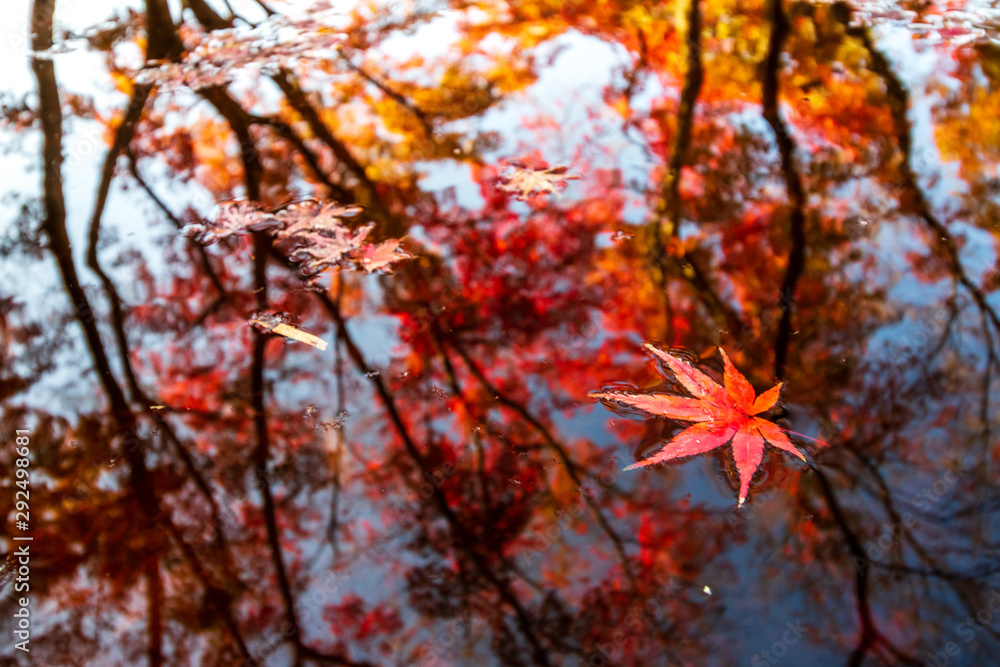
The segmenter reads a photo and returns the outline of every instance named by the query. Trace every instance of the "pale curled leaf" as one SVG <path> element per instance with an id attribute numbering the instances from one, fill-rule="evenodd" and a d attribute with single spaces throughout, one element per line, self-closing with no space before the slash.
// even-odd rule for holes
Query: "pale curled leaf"
<path id="1" fill-rule="evenodd" d="M 568 167 L 562 166 L 534 169 L 525 166 L 518 162 L 512 162 L 509 167 L 499 178 L 500 182 L 497 186 L 499 190 L 516 194 L 518 200 L 524 200 L 536 196 L 557 193 L 559 189 L 565 187 L 567 180 L 578 180 L 581 176 L 568 174 Z"/>

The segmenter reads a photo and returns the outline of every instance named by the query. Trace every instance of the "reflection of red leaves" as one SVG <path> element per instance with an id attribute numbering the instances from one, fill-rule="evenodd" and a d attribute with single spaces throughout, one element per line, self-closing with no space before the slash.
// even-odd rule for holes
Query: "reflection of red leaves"
<path id="1" fill-rule="evenodd" d="M 564 166 L 545 168 L 530 168 L 520 162 L 511 162 L 508 170 L 500 175 L 498 189 L 505 192 L 517 193 L 517 199 L 522 201 L 535 196 L 557 193 L 559 189 L 565 187 L 568 180 L 580 179 L 580 175 L 567 175 L 568 167 Z"/>
<path id="2" fill-rule="evenodd" d="M 328 606 L 324 610 L 324 617 L 338 634 L 346 634 L 357 641 L 361 641 L 373 636 L 390 636 L 399 632 L 403 626 L 398 613 L 395 609 L 390 608 L 388 604 L 379 604 L 370 609 L 366 609 L 366 602 L 360 597 L 353 594 L 346 594 L 339 605 Z"/>
<path id="3" fill-rule="evenodd" d="M 656 455 L 624 468 L 628 470 L 682 457 L 703 453 L 731 442 L 741 484 L 739 504 L 745 503 L 750 481 L 761 461 L 765 442 L 805 460 L 804 456 L 794 447 L 780 427 L 771 422 L 756 416 L 773 408 L 779 399 L 781 383 L 758 396 L 746 378 L 735 368 L 725 351 L 719 348 L 725 364 L 725 385 L 720 385 L 684 360 L 659 349 L 648 343 L 644 346 L 667 365 L 690 396 L 658 394 L 633 394 L 624 392 L 592 393 L 592 397 L 632 406 L 650 414 L 695 423 L 668 442 Z"/>

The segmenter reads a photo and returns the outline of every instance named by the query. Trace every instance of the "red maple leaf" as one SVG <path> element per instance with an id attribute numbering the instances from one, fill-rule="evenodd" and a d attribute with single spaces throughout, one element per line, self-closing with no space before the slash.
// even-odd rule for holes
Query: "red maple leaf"
<path id="1" fill-rule="evenodd" d="M 745 502 L 751 478 L 761 462 L 765 442 L 805 460 L 803 454 L 793 445 L 779 426 L 758 416 L 774 407 L 780 397 L 781 383 L 758 396 L 746 378 L 736 369 L 723 349 L 719 348 L 725 364 L 724 387 L 684 360 L 648 344 L 644 346 L 664 362 L 691 396 L 659 394 L 634 394 L 625 392 L 591 393 L 591 397 L 632 406 L 653 415 L 694 423 L 670 441 L 655 455 L 625 468 L 629 470 L 669 460 L 703 453 L 731 442 L 741 484 L 739 506 Z"/>

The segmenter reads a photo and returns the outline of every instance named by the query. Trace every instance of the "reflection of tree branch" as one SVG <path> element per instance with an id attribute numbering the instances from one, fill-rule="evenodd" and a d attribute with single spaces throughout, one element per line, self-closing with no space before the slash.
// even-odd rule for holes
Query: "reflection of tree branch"
<path id="1" fill-rule="evenodd" d="M 337 664 L 355 664 L 340 656 L 328 656 L 306 646 L 296 614 L 294 596 L 283 560 L 280 534 L 277 523 L 275 502 L 267 475 L 270 445 L 265 396 L 264 369 L 266 344 L 272 335 L 254 329 L 251 374 L 251 402 L 257 443 L 253 452 L 256 479 L 262 499 L 262 505 L 269 547 L 285 609 L 286 622 L 291 626 L 291 637 L 293 644 L 293 664 L 300 665 L 303 658 L 325 661 Z M 223 88 L 210 88 L 202 91 L 202 95 L 222 114 L 239 141 L 244 169 L 244 180 L 249 200 L 260 201 L 263 165 L 250 129 L 253 119 Z M 254 292 L 258 311 L 266 311 L 268 307 L 268 284 L 266 275 L 267 259 L 272 249 L 271 239 L 265 231 L 255 231 L 253 235 L 254 249 Z"/>
<path id="2" fill-rule="evenodd" d="M 538 665 L 550 665 L 551 661 L 547 652 L 534 631 L 533 622 L 505 577 L 493 569 L 474 541 L 470 539 L 469 532 L 450 505 L 442 489 L 437 484 L 432 484 L 432 497 L 439 512 L 451 526 L 457 543 L 469 557 L 482 577 L 492 585 L 502 601 L 513 610 L 518 627 L 531 646 L 533 659 Z M 326 293 L 314 293 L 337 326 L 337 335 L 358 371 L 368 378 L 375 389 L 390 419 L 408 454 L 420 469 L 421 475 L 433 477 L 432 470 L 409 433 L 392 395 L 379 376 L 372 371 L 348 332 L 345 321 L 335 304 Z M 280 260 L 291 270 L 291 266 L 286 259 L 275 253 L 276 258 Z"/>
<path id="3" fill-rule="evenodd" d="M 163 632 L 162 610 L 163 606 L 163 583 L 160 571 L 159 558 L 149 558 L 145 565 L 145 575 L 148 587 L 147 604 L 147 611 L 149 631 L 148 646 L 147 650 L 150 667 L 158 667 L 163 664 L 162 648 Z"/>
<path id="4" fill-rule="evenodd" d="M 151 90 L 150 86 L 136 86 L 125 115 L 116 132 L 114 141 L 105 158 L 89 228 L 88 245 L 86 256 L 88 265 L 100 279 L 111 309 L 111 317 L 120 359 L 133 400 L 137 399 L 137 381 L 127 357 L 129 347 L 126 339 L 124 325 L 124 311 L 114 283 L 102 268 L 98 260 L 98 246 L 101 222 L 119 155 L 126 149 L 134 135 L 135 128 Z"/>
<path id="5" fill-rule="evenodd" d="M 875 480 L 879 490 L 878 497 L 893 525 L 898 529 L 920 559 L 927 567 L 926 571 L 941 579 L 949 582 L 952 586 L 955 594 L 964 604 L 967 612 L 974 615 L 979 607 L 970 596 L 974 592 L 965 584 L 970 580 L 962 575 L 941 569 L 914 534 L 910 531 L 896 507 L 893 498 L 892 493 L 879 468 L 867 457 L 863 455 L 852 447 L 847 448 L 855 457 L 869 472 Z M 996 637 L 1000 636 L 994 629 L 986 629 Z"/>
<path id="6" fill-rule="evenodd" d="M 293 593 L 283 561 L 279 530 L 277 525 L 275 505 L 267 475 L 267 467 L 269 456 L 269 431 L 265 401 L 265 385 L 263 376 L 265 348 L 271 335 L 254 329 L 251 373 L 251 397 L 254 426 L 257 444 L 253 451 L 254 471 L 258 489 L 262 497 L 262 505 L 268 542 L 281 596 L 284 604 L 286 621 L 291 627 L 291 637 L 293 644 L 293 665 L 301 664 L 302 635 L 297 618 Z M 257 252 L 255 247 L 255 264 L 266 262 L 267 253 Z M 264 288 L 263 283 L 254 282 L 259 295 Z M 263 305 L 265 310 L 267 305 L 265 292 Z"/>
<path id="7" fill-rule="evenodd" d="M 936 216 L 918 183 L 912 164 L 912 142 L 907 114 L 909 106 L 909 93 L 893 70 L 887 58 L 875 45 L 869 29 L 863 26 L 849 26 L 852 8 L 846 3 L 837 3 L 838 15 L 847 28 L 847 34 L 859 40 L 869 53 L 871 69 L 881 77 L 885 85 L 896 140 L 902 159 L 900 175 L 913 207 L 918 215 L 932 231 L 935 241 L 944 252 L 954 279 L 967 289 L 984 315 L 991 321 L 995 330 L 1000 334 L 1000 318 L 987 300 L 983 292 L 969 277 L 959 255 L 958 247 L 951 232 Z"/>
<path id="8" fill-rule="evenodd" d="M 805 234 L 805 196 L 801 177 L 795 164 L 795 144 L 786 125 L 780 115 L 778 105 L 779 79 L 779 64 L 784 42 L 790 30 L 788 18 L 783 8 L 782 0 L 770 0 L 768 14 L 771 30 L 764 72 L 762 101 L 763 115 L 774 133 L 781 160 L 781 166 L 791 207 L 789 226 L 792 246 L 789 252 L 787 268 L 779 293 L 781 314 L 775 344 L 775 377 L 781 379 L 784 373 L 792 329 L 791 321 L 796 287 L 804 268 L 806 239 Z"/>
<path id="9" fill-rule="evenodd" d="M 129 146 L 150 89 L 143 87 L 137 88 L 111 148 L 106 156 L 89 228 L 87 256 L 88 264 L 99 277 L 111 307 L 112 325 L 120 362 L 132 400 L 143 406 L 143 411 L 164 430 L 199 490 L 208 502 L 217 538 L 216 545 L 223 556 L 227 553 L 221 531 L 222 522 L 217 503 L 207 483 L 197 467 L 190 453 L 167 422 L 150 408 L 153 402 L 140 386 L 131 361 L 130 348 L 125 330 L 125 317 L 123 305 L 115 284 L 100 264 L 98 250 L 102 217 L 113 178 L 118 156 L 123 152 L 128 155 L 133 175 L 146 189 L 163 210 L 167 210 L 139 176 L 135 162 L 135 157 Z M 202 248 L 204 262 L 220 293 L 219 300 L 225 293 Z"/>
<path id="10" fill-rule="evenodd" d="M 565 449 L 554 437 L 547 427 L 533 415 L 522 405 L 509 397 L 493 384 L 489 380 L 464 349 L 459 345 L 452 343 L 450 344 L 476 378 L 490 394 L 495 396 L 498 402 L 512 410 L 533 427 L 540 434 L 547 444 L 559 457 L 577 488 L 582 488 L 583 481 L 577 465 L 568 454 Z M 635 578 L 621 539 L 614 530 L 592 496 L 584 493 L 587 504 L 599 525 L 611 540 L 618 555 L 624 572 L 634 591 L 636 586 Z"/>
<path id="11" fill-rule="evenodd" d="M 401 94 L 390 88 L 388 84 L 365 71 L 360 65 L 355 65 L 348 56 L 345 49 L 341 48 L 338 52 L 342 57 L 347 68 L 380 90 L 387 97 L 411 113 L 418 120 L 426 138 L 430 141 L 434 136 L 434 127 L 422 109 Z"/>
<path id="12" fill-rule="evenodd" d="M 665 300 L 666 339 L 671 340 L 673 313 L 669 295 L 665 265 L 669 257 L 676 271 L 696 290 L 710 314 L 720 315 L 726 327 L 738 332 L 743 328 L 736 313 L 718 294 L 697 257 L 692 253 L 686 252 L 677 241 L 682 217 L 679 187 L 682 174 L 687 162 L 693 131 L 695 109 L 704 78 L 701 53 L 701 25 L 700 0 L 689 0 L 685 39 L 687 67 L 677 117 L 677 126 L 670 159 L 662 185 L 662 192 L 652 230 L 653 238 L 652 252 L 659 268 L 660 288 Z M 668 238 L 671 248 L 667 248 Z"/>
<path id="13" fill-rule="evenodd" d="M 681 203 L 679 195 L 679 187 L 683 169 L 686 165 L 693 131 L 695 109 L 704 78 L 703 71 L 700 36 L 701 28 L 700 0 L 689 0 L 686 22 L 685 45 L 687 67 L 677 115 L 677 129 L 668 168 L 663 181 L 662 198 L 658 206 L 659 225 L 661 229 L 666 226 L 667 235 L 674 239 L 678 235 L 681 217 Z"/>
<path id="14" fill-rule="evenodd" d="M 164 523 L 173 540 L 179 545 L 182 552 L 192 571 L 201 583 L 205 591 L 205 602 L 214 607 L 220 614 L 242 657 L 249 662 L 251 656 L 232 611 L 232 596 L 228 591 L 215 585 L 212 581 L 206 569 L 199 559 L 195 550 L 184 539 L 177 527 L 168 519 Z"/>
<path id="15" fill-rule="evenodd" d="M 83 328 L 91 356 L 111 405 L 111 412 L 116 431 L 123 435 L 124 454 L 129 464 L 129 486 L 145 516 L 151 520 L 158 515 L 158 504 L 154 489 L 154 482 L 145 464 L 144 449 L 138 437 L 136 424 L 123 392 L 114 377 L 94 320 L 91 307 L 79 281 L 66 228 L 66 213 L 61 170 L 62 160 L 62 114 L 54 65 L 50 58 L 32 57 L 32 68 L 38 83 L 39 116 L 43 137 L 43 196 L 45 216 L 42 226 L 49 238 L 50 248 L 56 259 L 66 290 L 74 304 L 76 316 Z M 153 666 L 161 665 L 162 623 L 160 616 L 162 584 L 159 579 L 158 559 L 154 558 L 146 573 L 149 589 L 150 619 L 148 624 L 150 661 Z M 52 47 L 54 0 L 37 0 L 32 8 L 31 26 L 33 51 L 44 51 Z"/>
<path id="16" fill-rule="evenodd" d="M 241 156 L 244 169 L 244 179 L 248 200 L 259 201 L 261 197 L 261 183 L 263 171 L 263 166 L 250 129 L 253 120 L 249 113 L 222 87 L 211 87 L 199 91 L 201 95 L 213 105 L 225 119 L 238 140 L 241 147 Z"/>
<path id="17" fill-rule="evenodd" d="M 861 626 L 858 642 L 848 662 L 849 667 L 859 667 L 870 649 L 879 643 L 884 644 L 890 651 L 899 656 L 904 656 L 877 628 L 873 619 L 868 598 L 868 568 L 857 568 L 854 591 L 857 604 L 857 610 Z M 865 562 L 865 554 L 857 536 L 850 527 L 831 484 L 823 470 L 814 467 L 813 470 L 818 480 L 827 504 L 844 537 L 851 555 L 852 563 Z M 916 662 L 911 658 L 907 657 L 908 662 Z"/>
<path id="18" fill-rule="evenodd" d="M 331 497 L 330 517 L 326 532 L 327 538 L 331 545 L 333 553 L 334 564 L 337 563 L 339 553 L 337 537 L 339 522 L 340 497 L 342 492 L 342 476 L 341 463 L 343 455 L 344 442 L 346 438 L 344 431 L 347 424 L 341 424 L 334 434 L 336 450 L 333 455 L 333 486 Z M 335 359 L 335 377 L 337 396 L 335 410 L 338 421 L 346 409 L 346 389 L 344 381 L 343 348 L 339 335 L 334 343 Z M 336 306 L 339 313 L 342 304 L 344 283 L 342 275 L 337 284 Z"/>
<path id="19" fill-rule="evenodd" d="M 636 30 L 636 37 L 639 47 L 639 57 L 631 70 L 625 74 L 626 86 L 622 94 L 625 99 L 631 104 L 632 98 L 638 86 L 640 72 L 648 67 L 648 47 L 645 32 L 640 26 Z"/>
<path id="20" fill-rule="evenodd" d="M 296 112 L 303 118 L 314 135 L 329 148 L 340 163 L 357 179 L 365 193 L 365 204 L 372 207 L 384 222 L 390 218 L 388 212 L 381 203 L 375 183 L 370 180 L 363 167 L 353 156 L 345 145 L 337 139 L 308 99 L 292 72 L 283 68 L 279 73 L 272 77 Z"/>
<path id="21" fill-rule="evenodd" d="M 206 30 L 210 31 L 227 29 L 233 27 L 233 18 L 226 19 L 218 13 L 204 0 L 183 0 L 182 4 L 190 8 L 196 19 Z"/>
<path id="22" fill-rule="evenodd" d="M 228 293 L 213 266 L 204 245 L 192 238 L 189 243 L 199 257 L 202 268 L 212 283 L 217 292 L 217 296 L 189 326 L 189 331 L 198 328 L 210 315 L 218 310 L 228 297 Z M 126 147 L 125 151 L 128 159 L 130 172 L 136 181 L 160 210 L 179 231 L 185 224 L 173 214 L 163 201 L 159 198 L 139 172 L 136 156 L 130 148 Z"/>
<path id="23" fill-rule="evenodd" d="M 479 418 L 471 403 L 465 395 L 459 383 L 455 369 L 441 339 L 439 328 L 432 322 L 433 331 L 432 338 L 445 370 L 452 393 L 457 397 L 472 420 Z M 477 428 L 471 435 L 476 447 L 477 457 L 477 471 L 481 501 L 486 505 L 489 501 L 489 487 L 486 481 L 485 459 L 486 458 L 481 435 Z M 489 430 L 488 422 L 484 417 L 483 422 Z"/>
<path id="24" fill-rule="evenodd" d="M 257 116 L 250 116 L 251 122 L 266 125 L 274 129 L 277 134 L 287 140 L 301 155 L 317 179 L 328 189 L 330 196 L 342 202 L 350 201 L 351 197 L 343 187 L 332 182 L 322 168 L 318 157 L 288 123 L 279 118 L 272 116 L 265 117 Z"/>
<path id="25" fill-rule="evenodd" d="M 266 13 L 268 17 L 278 14 L 272 9 L 262 0 L 254 0 L 258 6 L 260 6 Z"/>
<path id="26" fill-rule="evenodd" d="M 348 68 L 373 85 L 388 97 L 409 111 L 419 122 L 428 140 L 433 140 L 433 127 L 425 113 L 414 103 L 401 94 L 393 90 L 384 82 L 371 75 L 361 67 L 354 64 L 346 53 L 346 49 L 342 48 L 338 51 L 341 55 L 343 60 Z"/>
<path id="27" fill-rule="evenodd" d="M 168 0 L 144 0 L 145 10 L 145 23 L 147 44 L 146 53 L 147 60 L 159 60 L 164 59 L 179 60 L 184 51 L 184 45 L 178 33 L 170 12 Z"/>

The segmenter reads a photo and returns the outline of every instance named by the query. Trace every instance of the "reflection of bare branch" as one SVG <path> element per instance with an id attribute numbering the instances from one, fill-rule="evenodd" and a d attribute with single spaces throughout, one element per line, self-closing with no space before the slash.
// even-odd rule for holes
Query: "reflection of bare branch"
<path id="1" fill-rule="evenodd" d="M 779 293 L 781 314 L 775 344 L 775 378 L 783 378 L 792 329 L 791 321 L 796 286 L 804 268 L 806 239 L 804 230 L 805 218 L 805 195 L 801 178 L 795 163 L 795 144 L 786 125 L 780 116 L 777 102 L 779 86 L 779 64 L 784 42 L 790 30 L 788 18 L 783 8 L 782 0 L 770 0 L 768 16 L 771 26 L 771 31 L 764 71 L 762 103 L 763 107 L 763 116 L 773 131 L 780 154 L 781 166 L 791 206 L 789 226 L 792 246 L 789 253 L 787 268 Z"/>
<path id="2" fill-rule="evenodd" d="M 547 427 L 518 402 L 510 398 L 503 392 L 493 385 L 464 349 L 459 345 L 452 343 L 451 346 L 486 390 L 496 397 L 499 403 L 514 411 L 540 434 L 546 443 L 559 457 L 571 479 L 578 488 L 582 487 L 583 481 L 579 468 L 563 447 L 554 437 Z M 584 494 L 587 504 L 598 523 L 611 540 L 622 564 L 623 571 L 634 590 L 636 583 L 622 540 L 614 530 L 591 494 Z"/>
<path id="3" fill-rule="evenodd" d="M 686 15 L 685 42 L 687 67 L 677 115 L 677 128 L 669 164 L 663 181 L 662 198 L 658 206 L 659 224 L 662 228 L 666 224 L 667 235 L 675 239 L 678 235 L 681 216 L 681 203 L 679 195 L 679 187 L 683 168 L 686 166 L 693 130 L 695 108 L 704 78 L 702 65 L 700 0 L 689 0 L 688 10 Z"/>
<path id="4" fill-rule="evenodd" d="M 198 557 L 194 548 L 184 540 L 180 532 L 171 521 L 163 521 L 171 537 L 179 546 L 189 566 L 204 588 L 206 603 L 214 607 L 221 616 L 242 657 L 249 662 L 251 656 L 245 641 L 240 631 L 232 609 L 232 596 L 227 590 L 214 585 L 208 572 Z"/>
<path id="5" fill-rule="evenodd" d="M 960 257 L 954 236 L 935 214 L 917 181 L 917 176 L 913 169 L 912 142 L 907 114 L 909 106 L 909 93 L 893 70 L 887 58 L 875 45 L 868 27 L 849 27 L 846 33 L 859 40 L 868 52 L 871 59 L 871 69 L 881 77 L 885 85 L 898 148 L 902 157 L 900 172 L 904 187 L 917 214 L 931 230 L 937 243 L 944 253 L 954 278 L 968 290 L 979 308 L 992 324 L 995 330 L 1000 334 L 1000 318 L 995 310 L 988 302 L 983 292 L 970 278 Z M 850 20 L 850 6 L 840 2 L 842 12 L 841 19 L 846 25 Z"/>
<path id="6" fill-rule="evenodd" d="M 362 203 L 372 207 L 373 211 L 382 222 L 388 221 L 390 217 L 388 212 L 382 204 L 375 185 L 368 177 L 363 166 L 356 160 L 345 145 L 335 137 L 332 131 L 323 120 L 302 89 L 293 73 L 284 68 L 272 78 L 281 90 L 292 107 L 305 121 L 314 135 L 330 149 L 338 160 L 362 186 L 366 200 Z M 346 198 L 343 203 L 351 203 Z"/>
<path id="7" fill-rule="evenodd" d="M 261 197 L 261 182 L 263 171 L 263 165 L 250 130 L 253 120 L 249 113 L 222 87 L 212 87 L 200 90 L 199 94 L 211 103 L 225 119 L 236 136 L 240 144 L 247 198 L 252 201 L 259 201 Z"/>
<path id="8" fill-rule="evenodd" d="M 677 242 L 682 216 L 679 188 L 682 173 L 687 161 L 693 130 L 695 109 L 704 78 L 701 54 L 701 25 L 700 0 L 689 0 L 685 38 L 687 67 L 677 117 L 677 127 L 669 163 L 663 180 L 661 198 L 657 206 L 657 214 L 652 226 L 652 258 L 655 262 L 665 305 L 665 339 L 672 339 L 673 310 L 669 295 L 665 265 L 669 258 L 675 269 L 696 291 L 711 315 L 720 319 L 719 323 L 735 331 L 743 330 L 738 315 L 719 295 L 709 279 L 708 274 L 695 254 L 686 251 Z M 669 255 L 666 246 L 669 238 L 673 250 L 681 255 Z"/>
<path id="9" fill-rule="evenodd" d="M 183 4 L 190 8 L 196 19 L 206 30 L 210 31 L 227 29 L 233 27 L 233 18 L 224 18 L 218 13 L 204 0 L 184 0 Z"/>
<path id="10" fill-rule="evenodd" d="M 253 333 L 253 351 L 251 369 L 251 401 L 255 434 L 257 442 L 253 452 L 256 478 L 261 497 L 268 542 L 281 596 L 283 601 L 286 621 L 291 626 L 291 639 L 293 646 L 293 664 L 297 666 L 306 658 L 340 664 L 355 664 L 341 656 L 328 656 L 306 646 L 297 617 L 293 592 L 283 560 L 280 534 L 277 522 L 275 502 L 266 472 L 270 453 L 270 437 L 265 400 L 264 355 L 267 342 L 271 336 L 254 328 Z M 254 118 L 222 88 L 209 88 L 201 91 L 202 96 L 209 100 L 226 120 L 239 141 L 244 169 L 244 180 L 249 200 L 260 201 L 263 165 L 250 129 Z M 254 231 L 253 235 L 254 247 L 254 290 L 257 310 L 264 313 L 268 308 L 268 284 L 266 274 L 267 259 L 272 249 L 271 239 L 266 231 Z"/>
<path id="11" fill-rule="evenodd" d="M 314 175 L 329 191 L 329 197 L 343 202 L 350 201 L 352 198 L 342 186 L 332 182 L 321 166 L 319 157 L 315 154 L 298 134 L 293 127 L 278 117 L 272 116 L 267 117 L 251 116 L 251 121 L 256 124 L 262 124 L 270 126 L 280 136 L 287 140 L 299 153 L 310 168 Z"/>
<path id="12" fill-rule="evenodd" d="M 212 264 L 204 245 L 190 237 L 190 244 L 198 254 L 202 268 L 210 280 L 217 293 L 215 298 L 189 326 L 189 331 L 197 329 L 209 316 L 218 311 L 229 296 Z M 159 209 L 178 230 L 183 229 L 184 223 L 172 213 L 163 201 L 159 198 L 139 172 L 137 159 L 134 153 L 130 148 L 126 148 L 126 154 L 128 159 L 130 172 L 136 181 Z"/>
<path id="13" fill-rule="evenodd" d="M 913 658 L 906 656 L 887 639 L 878 629 L 873 619 L 868 594 L 869 568 L 856 568 L 854 593 L 856 599 L 858 616 L 861 626 L 857 644 L 848 662 L 849 667 L 859 667 L 870 650 L 880 643 L 897 656 L 905 658 L 907 662 L 916 662 Z M 823 471 L 814 467 L 813 470 L 818 480 L 825 499 L 850 551 L 853 562 L 864 562 L 865 553 L 857 536 L 851 528 L 829 480 Z"/>
<path id="14" fill-rule="evenodd" d="M 459 383 L 455 369 L 439 336 L 436 326 L 433 341 L 443 364 L 452 393 L 459 399 L 467 413 L 474 419 L 479 419 L 479 416 L 466 396 Z M 480 497 L 483 503 L 489 503 L 489 488 L 485 478 L 486 476 L 485 463 L 486 457 L 481 436 L 477 428 L 472 432 L 472 438 L 476 448 L 477 458 L 477 468 Z M 483 419 L 483 423 L 489 428 L 487 420 Z"/>
<path id="15" fill-rule="evenodd" d="M 901 532 L 904 541 L 910 545 L 921 560 L 927 567 L 926 571 L 936 577 L 951 583 L 954 593 L 963 602 L 968 613 L 974 615 L 979 607 L 971 597 L 979 586 L 970 582 L 971 577 L 942 569 L 909 528 L 896 508 L 891 490 L 878 467 L 869 459 L 859 453 L 853 446 L 848 449 L 870 474 L 875 481 L 879 491 L 877 498 L 883 506 L 893 526 Z M 1000 637 L 994 629 L 986 628 L 992 635 Z M 904 567 L 902 563 L 897 563 L 896 567 Z"/>
<path id="16" fill-rule="evenodd" d="M 336 564 L 339 554 L 337 535 L 339 524 L 340 497 L 342 492 L 342 477 L 341 464 L 343 457 L 346 425 L 341 424 L 334 434 L 336 450 L 333 454 L 332 468 L 333 480 L 333 487 L 331 495 L 330 517 L 326 532 L 333 551 L 334 564 Z M 337 398 L 335 410 L 338 416 L 344 414 L 346 409 L 346 389 L 344 381 L 343 351 L 341 341 L 338 336 L 334 343 L 335 361 L 335 375 Z M 343 280 L 341 276 L 337 283 L 336 308 L 340 312 L 343 295 Z"/>
<path id="17" fill-rule="evenodd" d="M 103 212 L 114 175 L 114 169 L 118 156 L 123 152 L 127 153 L 135 178 L 145 185 L 137 171 L 134 154 L 129 147 L 135 126 L 141 115 L 149 91 L 147 87 L 144 92 L 137 89 L 111 149 L 106 157 L 95 205 L 90 223 L 87 256 L 88 264 L 101 280 L 107 298 L 111 306 L 111 322 L 121 365 L 132 400 L 143 406 L 143 410 L 164 430 L 199 490 L 209 504 L 213 524 L 216 528 L 217 546 L 221 555 L 227 553 L 221 531 L 222 524 L 217 502 L 189 452 L 166 421 L 149 407 L 155 403 L 140 386 L 131 361 L 130 347 L 127 339 L 124 308 L 116 286 L 100 264 L 98 250 Z M 220 283 L 202 250 L 205 262 L 220 292 L 219 299 L 225 294 Z M 147 191 L 157 203 L 161 203 L 147 186 Z"/>
<path id="18" fill-rule="evenodd" d="M 538 665 L 551 665 L 551 660 L 534 629 L 534 623 L 515 592 L 506 576 L 493 568 L 477 543 L 470 537 L 470 533 L 448 501 L 442 489 L 437 484 L 432 484 L 432 497 L 438 511 L 452 528 L 456 543 L 468 556 L 481 576 L 494 588 L 502 601 L 512 609 L 519 629 L 531 646 L 533 659 Z M 392 395 L 377 373 L 373 372 L 348 332 L 345 321 L 332 299 L 325 293 L 315 293 L 321 304 L 336 324 L 338 340 L 343 341 L 344 347 L 359 373 L 369 379 L 389 416 L 391 422 L 409 456 L 417 465 L 425 478 L 433 478 L 433 471 L 411 436 Z M 275 259 L 282 262 L 291 269 L 291 265 L 277 253 L 273 253 Z"/>
<path id="19" fill-rule="evenodd" d="M 348 68 L 373 85 L 388 97 L 408 110 L 418 120 L 427 139 L 432 141 L 434 129 L 426 114 L 414 103 L 401 94 L 393 90 L 384 82 L 369 73 L 360 66 L 354 64 L 347 55 L 345 47 L 337 51 Z"/>
<path id="20" fill-rule="evenodd" d="M 138 399 L 134 389 L 139 386 L 127 357 L 128 345 L 125 335 L 123 307 L 113 282 L 100 265 L 98 258 L 98 245 L 102 218 L 118 158 L 130 143 L 147 99 L 151 90 L 150 86 L 136 86 L 125 115 L 116 132 L 114 141 L 105 158 L 89 228 L 88 245 L 86 256 L 88 265 L 99 277 L 110 305 L 113 328 L 121 361 L 128 385 L 132 391 L 133 400 Z"/>

